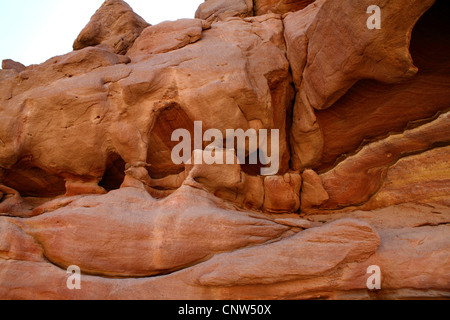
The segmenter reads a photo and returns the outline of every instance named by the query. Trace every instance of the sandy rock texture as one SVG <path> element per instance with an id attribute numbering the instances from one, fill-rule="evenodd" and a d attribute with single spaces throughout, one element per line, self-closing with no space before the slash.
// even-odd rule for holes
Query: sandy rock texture
<path id="1" fill-rule="evenodd" d="M 73 50 L 78 50 L 92 46 L 101 46 L 109 49 L 118 54 L 125 54 L 127 50 L 131 47 L 136 39 L 145 28 L 149 26 L 147 22 L 134 12 L 130 6 L 125 2 L 121 0 L 107 0 L 94 15 L 75 41 L 73 45 Z"/>
<path id="2" fill-rule="evenodd" d="M 310 4 L 314 2 L 314 0 L 254 0 L 254 11 L 256 15 L 262 15 L 270 12 L 282 14 L 289 12 L 293 12 L 298 11 L 305 8 Z"/>
<path id="3" fill-rule="evenodd" d="M 25 68 L 25 66 L 19 62 L 9 59 L 2 61 L 2 69 L 5 70 L 15 70 L 16 72 L 20 72 L 24 70 Z"/>
<path id="4" fill-rule="evenodd" d="M 74 42 L 74 51 L 28 67 L 12 60 L 4 60 L 0 72 L 0 299 L 433 299 L 450 299 L 450 47 L 449 4 L 444 0 L 374 0 L 381 13 L 381 29 L 368 29 L 366 22 L 371 16 L 366 1 L 205 0 L 194 17 L 149 25 L 122 0 L 106 0 Z M 253 132 L 259 142 L 252 145 L 251 134 L 241 153 L 228 145 L 227 131 Z M 182 161 L 174 161 L 172 151 L 181 143 L 171 135 L 180 128 L 190 136 Z M 67 285 L 69 266 L 77 266 L 81 272 L 81 290 L 70 290 Z M 368 267 L 379 266 L 381 290 L 367 287 Z M 279 159 L 276 172 L 263 176 L 269 155 Z M 209 156 L 234 160 L 225 164 L 196 162 Z M 218 138 L 204 139 L 208 131 Z M 206 147 L 214 141 L 214 154 Z"/>
<path id="5" fill-rule="evenodd" d="M 202 4 L 200 5 L 194 17 L 211 22 L 216 21 L 223 20 L 230 17 L 238 17 L 245 18 L 243 17 L 253 16 L 253 0 L 207 0 Z"/>

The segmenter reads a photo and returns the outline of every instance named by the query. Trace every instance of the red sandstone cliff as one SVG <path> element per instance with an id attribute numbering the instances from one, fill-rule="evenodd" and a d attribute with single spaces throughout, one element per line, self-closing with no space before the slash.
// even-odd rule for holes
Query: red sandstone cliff
<path id="1" fill-rule="evenodd" d="M 122 0 L 106 0 L 74 43 L 74 51 L 39 64 L 26 67 L 11 60 L 4 61 L 0 76 L 0 299 L 291 299 L 450 298 L 450 159 L 450 44 L 449 5 L 443 0 L 419 0 L 371 1 L 381 8 L 382 29 L 367 29 L 367 2 L 356 0 L 329 1 L 208 0 L 199 7 L 195 19 L 186 19 L 150 26 Z M 182 128 L 194 133 L 194 121 L 203 121 L 203 130 L 216 129 L 225 134 L 227 129 L 279 129 L 279 170 L 274 176 L 260 176 L 261 163 L 240 165 L 174 164 L 171 158 L 173 130 Z M 79 266 L 83 275 L 83 290 L 69 290 L 66 286 L 68 266 Z M 381 291 L 367 290 L 368 266 L 379 265 L 382 275 Z"/>

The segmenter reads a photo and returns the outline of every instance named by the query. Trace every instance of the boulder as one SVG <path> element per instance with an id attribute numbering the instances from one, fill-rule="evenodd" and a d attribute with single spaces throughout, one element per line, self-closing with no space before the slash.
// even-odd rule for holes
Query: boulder
<path id="1" fill-rule="evenodd" d="M 101 46 L 118 54 L 125 54 L 140 34 L 149 24 L 137 14 L 133 12 L 132 8 L 125 2 L 121 0 L 106 0 L 101 7 L 94 15 L 86 26 L 81 32 L 73 44 L 73 49 L 78 50 L 92 46 Z"/>

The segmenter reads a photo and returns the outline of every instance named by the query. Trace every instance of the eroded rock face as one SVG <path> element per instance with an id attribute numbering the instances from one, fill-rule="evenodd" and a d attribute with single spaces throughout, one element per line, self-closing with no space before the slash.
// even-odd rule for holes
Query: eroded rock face
<path id="1" fill-rule="evenodd" d="M 271 12 L 281 14 L 298 11 L 305 8 L 310 4 L 314 2 L 314 0 L 254 0 L 254 10 L 257 15 L 262 15 Z"/>
<path id="2" fill-rule="evenodd" d="M 171 272 L 189 265 L 197 264 L 218 252 L 231 251 L 243 247 L 259 244 L 281 236 L 291 229 L 286 226 L 238 213 L 230 215 L 231 212 L 220 208 L 203 193 L 184 188 L 162 201 L 155 201 L 144 189 L 127 188 L 99 197 L 86 197 L 71 202 L 68 206 L 23 222 L 15 221 L 23 230 L 37 241 L 45 252 L 46 258 L 63 269 L 75 263 L 84 273 L 124 277 L 144 277 Z M 100 255 L 102 259 L 91 259 Z M 238 223 L 243 229 L 235 228 Z"/>
<path id="3" fill-rule="evenodd" d="M 82 31 L 75 41 L 73 46 L 74 50 L 79 50 L 91 46 L 101 46 L 118 54 L 125 54 L 139 35 L 148 25 L 140 16 L 135 13 L 127 3 L 121 0 L 107 0 L 91 19 L 87 26 Z"/>
<path id="4" fill-rule="evenodd" d="M 66 194 L 101 193 L 119 187 L 122 182 L 105 183 L 104 178 L 121 170 L 123 174 L 125 164 L 140 167 L 150 164 L 149 171 L 152 178 L 158 179 L 184 171 L 184 165 L 175 165 L 171 158 L 171 152 L 176 143 L 171 140 L 172 131 L 182 128 L 192 131 L 194 121 L 203 121 L 203 131 L 213 127 L 225 134 L 228 128 L 256 129 L 280 129 L 280 173 L 288 171 L 290 154 L 287 138 L 287 115 L 292 96 L 289 68 L 282 40 L 282 22 L 280 16 L 269 16 L 262 19 L 245 21 L 238 19 L 218 23 L 206 30 L 207 24 L 199 20 L 188 20 L 165 23 L 145 30 L 130 52 L 131 58 L 113 53 L 98 47 L 88 47 L 48 61 L 42 65 L 30 67 L 19 75 L 5 80 L 6 94 L 1 114 L 2 152 L 0 156 L 1 167 L 6 169 L 4 181 L 25 195 L 36 196 L 52 196 L 63 193 L 65 184 Z M 176 30 L 190 31 L 185 25 L 192 26 L 192 32 L 203 39 L 194 43 L 175 40 L 179 35 Z M 163 48 L 152 35 L 154 29 L 166 29 L 167 47 Z M 45 131 L 39 124 L 50 112 L 54 120 L 44 124 Z M 77 135 L 81 131 L 87 134 L 83 137 Z M 266 65 L 268 52 L 271 62 Z"/>
<path id="5" fill-rule="evenodd" d="M 74 43 L 75 51 L 29 67 L 7 60 L 0 71 L 0 299 L 361 299 L 450 298 L 448 277 L 450 204 L 450 152 L 449 5 L 444 1 L 373 1 L 381 10 L 381 29 L 367 29 L 367 3 L 363 1 L 329 1 L 206 0 L 199 8 L 194 18 L 149 25 L 121 0 L 106 0 Z M 260 139 L 261 130 L 268 131 L 266 156 L 274 154 L 272 129 L 279 130 L 279 168 L 273 176 L 260 175 L 268 163 L 249 163 L 249 159 L 265 146 L 245 144 L 244 163 L 238 163 L 239 152 L 227 145 L 226 132 L 231 129 L 254 130 Z M 185 163 L 173 162 L 172 151 L 178 143 L 171 133 L 182 128 L 193 138 L 215 128 L 225 140 L 215 152 L 233 160 L 231 164 L 196 163 L 205 156 L 208 141 L 193 141 Z M 82 290 L 68 290 L 66 268 L 75 265 L 82 271 Z M 382 270 L 381 291 L 372 291 L 367 288 L 368 267 L 376 265 Z"/>
<path id="6" fill-rule="evenodd" d="M 300 206 L 300 191 L 302 183 L 301 176 L 297 174 L 286 174 L 283 176 L 269 177 L 265 177 L 264 182 L 265 197 L 264 206 L 264 210 L 268 212 L 297 212 Z"/>
<path id="7" fill-rule="evenodd" d="M 419 71 L 411 80 L 398 84 L 384 84 L 370 80 L 363 80 L 359 82 L 351 89 L 329 109 L 317 112 L 317 120 L 322 129 L 324 141 L 324 149 L 321 162 L 318 166 L 318 171 L 325 171 L 331 167 L 338 161 L 342 154 L 350 154 L 355 152 L 365 140 L 371 141 L 386 137 L 387 132 L 401 132 L 409 126 L 414 126 L 424 120 L 429 121 L 441 111 L 449 109 L 450 67 L 447 57 L 442 53 L 450 51 L 447 38 L 449 27 L 439 17 L 446 13 L 439 1 L 418 21 L 413 30 L 410 48 L 412 58 Z"/>
<path id="8" fill-rule="evenodd" d="M 21 72 L 25 69 L 25 66 L 19 62 L 9 59 L 2 61 L 2 69 L 5 70 L 13 70 L 20 73 Z"/>
<path id="9" fill-rule="evenodd" d="M 235 16 L 243 18 L 253 15 L 253 0 L 207 0 L 202 4 L 200 5 L 195 15 L 197 18 L 211 22 L 222 20 L 231 17 L 235 17 Z"/>
<path id="10" fill-rule="evenodd" d="M 330 198 L 322 207 L 335 209 L 364 204 L 379 191 L 385 182 L 386 175 L 393 165 L 398 165 L 398 161 L 418 153 L 422 153 L 440 145 L 448 145 L 450 138 L 450 113 L 444 113 L 434 121 L 396 135 L 392 135 L 385 139 L 370 144 L 364 147 L 355 155 L 348 158 L 331 170 L 321 176 L 322 183 Z M 422 190 L 423 193 L 440 193 L 438 186 L 440 180 L 444 179 L 441 183 L 445 184 L 448 177 L 448 168 L 444 170 L 444 177 L 437 167 L 431 170 L 437 175 L 429 177 L 431 181 L 436 180 L 437 185 L 431 185 L 429 191 Z M 410 192 L 404 194 L 403 202 L 419 201 L 419 197 L 412 192 L 416 187 L 418 182 L 410 182 Z M 419 176 L 423 176 L 423 179 L 427 179 L 427 174 L 422 168 L 418 168 L 414 175 L 420 180 Z M 404 172 L 403 176 L 396 179 L 407 179 L 408 175 Z M 439 157 L 432 160 L 439 163 Z M 422 162 L 423 166 L 427 167 L 426 162 Z M 396 192 L 392 192 L 390 196 L 394 196 Z M 445 148 L 443 150 L 445 159 Z M 434 196 L 430 195 L 430 200 Z"/>
<path id="11" fill-rule="evenodd" d="M 157 25 L 146 28 L 127 54 L 132 57 L 143 55 L 156 54 L 168 52 L 182 48 L 201 39 L 203 30 L 210 28 L 210 25 L 204 21 L 199 19 L 182 19 L 174 22 L 170 21 L 164 22 Z"/>
<path id="12" fill-rule="evenodd" d="M 366 19 L 362 19 L 360 13 L 368 9 L 363 1 L 345 1 L 341 2 L 317 1 L 305 10 L 289 14 L 285 19 L 285 31 L 290 59 L 294 67 L 296 86 L 298 91 L 296 104 L 294 108 L 291 138 L 294 150 L 293 163 L 295 169 L 302 169 L 318 165 L 321 159 L 319 154 L 305 151 L 305 149 L 320 150 L 323 144 L 323 136 L 318 128 L 315 116 L 310 115 L 312 109 L 323 110 L 328 108 L 340 98 L 357 82 L 362 79 L 371 79 L 390 84 L 402 82 L 412 78 L 418 71 L 412 60 L 409 50 L 409 46 L 412 30 L 416 22 L 426 10 L 435 2 L 431 1 L 409 2 L 407 8 L 398 2 L 390 2 L 383 6 L 384 23 L 381 30 L 371 30 L 366 27 Z M 352 21 L 352 23 L 339 23 L 335 25 L 325 22 L 330 15 L 337 21 Z M 402 10 L 409 13 L 401 19 L 397 18 L 397 13 Z M 318 39 L 329 39 L 325 45 Z"/>
<path id="13" fill-rule="evenodd" d="M 326 190 L 324 189 L 322 180 L 318 174 L 312 170 L 308 169 L 303 172 L 302 175 L 303 182 L 301 196 L 301 201 L 302 211 L 306 211 L 308 209 L 316 206 L 320 206 L 329 200 L 329 196 Z"/>

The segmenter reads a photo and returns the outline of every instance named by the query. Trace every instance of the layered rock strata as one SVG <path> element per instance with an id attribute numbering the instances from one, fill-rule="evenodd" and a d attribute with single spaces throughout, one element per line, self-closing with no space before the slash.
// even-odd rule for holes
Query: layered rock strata
<path id="1" fill-rule="evenodd" d="M 450 188 L 450 76 L 449 6 L 444 0 L 372 1 L 381 11 L 381 29 L 369 29 L 366 23 L 372 14 L 363 0 L 328 1 L 205 0 L 194 18 L 149 25 L 122 0 L 107 0 L 76 39 L 73 52 L 51 59 L 39 65 L 25 66 L 12 60 L 4 60 L 0 72 L 0 299 L 419 299 L 450 298 L 449 256 Z M 194 159 L 204 157 L 209 141 L 193 142 L 185 164 L 173 161 L 172 151 L 178 144 L 171 135 L 181 128 L 193 136 L 213 130 L 225 138 L 214 151 L 235 160 L 228 164 L 198 164 Z M 278 155 L 272 147 L 263 151 L 279 158 L 278 170 L 273 175 L 261 175 L 268 163 L 248 161 L 264 147 L 245 144 L 243 162 L 236 150 L 226 148 L 226 132 L 232 130 L 255 131 L 258 139 L 266 129 L 268 146 L 277 141 Z M 81 291 L 67 288 L 69 266 L 81 269 Z M 367 285 L 371 265 L 381 269 L 381 290 L 370 290 Z"/>

